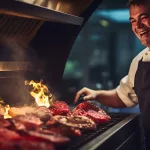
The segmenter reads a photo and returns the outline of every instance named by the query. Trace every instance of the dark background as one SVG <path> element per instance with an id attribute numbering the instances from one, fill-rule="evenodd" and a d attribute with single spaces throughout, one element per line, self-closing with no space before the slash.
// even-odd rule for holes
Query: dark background
<path id="1" fill-rule="evenodd" d="M 60 99 L 64 100 L 72 105 L 74 97 L 77 91 L 81 89 L 82 87 L 86 87 L 91 88 L 96 90 L 101 89 L 112 89 L 117 87 L 119 83 L 121 78 L 125 76 L 128 72 L 130 64 L 132 60 L 136 55 L 138 53 L 144 48 L 140 43 L 131 30 L 131 26 L 129 20 L 129 14 L 128 9 L 126 5 L 128 0 L 104 0 L 98 8 L 93 14 L 83 28 L 78 36 L 78 37 L 74 44 L 65 67 L 63 78 L 61 91 L 62 91 Z M 109 111 L 126 112 L 139 112 L 138 106 L 133 108 L 125 109 L 114 109 L 105 107 L 101 105 L 100 106 Z"/>

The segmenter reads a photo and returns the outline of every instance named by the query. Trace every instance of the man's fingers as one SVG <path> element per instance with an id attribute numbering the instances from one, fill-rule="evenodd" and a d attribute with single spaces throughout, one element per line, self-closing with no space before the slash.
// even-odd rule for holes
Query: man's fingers
<path id="1" fill-rule="evenodd" d="M 76 94 L 74 101 L 74 104 L 76 104 L 80 96 L 79 94 Z"/>
<path id="2" fill-rule="evenodd" d="M 86 95 L 88 96 L 84 96 L 83 99 L 83 100 L 88 101 L 88 100 L 92 100 L 92 96 L 90 95 Z"/>
<path id="3" fill-rule="evenodd" d="M 92 100 L 92 96 L 90 95 L 85 96 L 83 97 L 83 101 L 85 101 Z M 74 104 L 76 104 L 82 94 L 80 95 L 77 94 L 74 101 Z"/>
<path id="4" fill-rule="evenodd" d="M 74 100 L 74 104 L 76 104 L 76 103 L 79 99 L 81 95 L 86 94 L 86 92 L 84 88 L 82 89 L 78 92 L 77 93 Z M 84 99 L 84 98 L 83 97 L 83 99 Z"/>

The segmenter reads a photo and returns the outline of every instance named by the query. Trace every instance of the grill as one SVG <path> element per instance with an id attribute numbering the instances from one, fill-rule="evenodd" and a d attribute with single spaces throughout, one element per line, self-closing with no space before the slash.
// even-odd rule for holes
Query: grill
<path id="1" fill-rule="evenodd" d="M 27 98 L 30 97 L 26 87 L 24 87 L 24 79 L 29 80 L 38 80 L 42 79 L 48 85 L 51 92 L 59 99 L 59 96 L 63 73 L 67 58 L 76 39 L 83 26 L 95 10 L 103 0 L 68 0 L 39 0 L 35 1 L 23 0 L 1 0 L 0 3 L 0 79 L 1 83 L 0 88 L 0 96 L 4 97 L 8 104 L 16 106 L 18 102 L 22 102 L 23 104 L 27 104 Z M 92 150 L 96 149 L 103 150 L 130 150 L 132 145 L 135 145 L 132 150 L 138 150 L 140 142 L 136 137 L 140 137 L 139 128 L 139 115 L 119 114 L 111 113 L 110 115 L 112 119 L 110 124 L 98 126 L 96 130 L 87 132 L 83 131 L 81 137 L 72 138 L 70 142 L 62 147 L 57 147 L 57 150 Z"/>
<path id="2" fill-rule="evenodd" d="M 58 146 L 57 150 L 61 149 L 66 150 L 78 150 L 76 149 L 83 150 L 90 150 L 94 149 L 105 150 L 114 150 L 118 147 L 128 138 L 130 134 L 134 133 L 134 130 L 139 130 L 139 128 L 137 124 L 139 120 L 139 118 L 137 115 L 136 118 L 133 114 L 132 118 L 130 114 L 125 114 L 111 113 L 108 115 L 110 115 L 112 119 L 111 120 L 108 124 L 104 125 L 98 125 L 96 130 L 94 131 L 83 131 L 81 137 L 72 138 L 70 143 L 69 143 L 62 148 L 63 147 L 59 148 Z M 118 128 L 120 128 L 120 132 L 122 129 L 122 132 L 126 132 L 126 128 L 128 128 L 128 133 L 125 135 L 124 133 L 124 138 L 126 139 L 121 139 L 120 135 L 117 132 Z M 128 124 L 127 126 L 127 122 L 131 119 L 132 121 L 133 117 L 135 119 L 134 122 L 135 120 L 134 124 Z M 97 137 L 97 141 L 100 143 L 96 143 L 96 139 Z M 115 139 L 119 140 L 117 141 L 119 142 L 115 142 Z M 108 136 L 106 132 L 106 131 L 108 131 Z M 136 125 L 136 127 L 135 127 L 134 125 Z M 136 128 L 134 129 L 133 129 L 134 127 Z M 111 136 L 113 135 L 114 133 L 114 136 Z M 126 121 L 124 120 L 127 119 Z M 110 136 L 111 133 L 112 135 Z"/>
<path id="3" fill-rule="evenodd" d="M 112 118 L 109 124 L 105 125 L 100 125 L 96 127 L 98 128 L 94 131 L 82 132 L 83 134 L 81 137 L 72 139 L 70 143 L 69 144 L 68 143 L 66 147 L 64 147 L 64 150 L 76 150 L 82 146 L 83 145 L 87 143 L 91 140 L 98 136 L 99 135 L 100 135 L 109 129 L 120 121 L 124 119 L 129 115 L 127 114 L 121 114 L 123 115 L 119 114 L 112 113 L 108 115 L 112 116 L 110 117 Z"/>

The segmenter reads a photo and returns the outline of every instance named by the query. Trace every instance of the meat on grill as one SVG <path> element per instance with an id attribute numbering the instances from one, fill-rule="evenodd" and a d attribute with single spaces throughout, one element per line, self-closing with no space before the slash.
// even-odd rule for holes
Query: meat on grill
<path id="1" fill-rule="evenodd" d="M 103 115 L 102 113 L 97 112 L 93 110 L 88 110 L 87 113 L 87 117 L 91 118 L 96 124 L 103 124 L 108 123 L 109 120 L 110 122 L 110 117 L 107 117 L 107 115 Z"/>
<path id="2" fill-rule="evenodd" d="M 54 119 L 60 123 L 70 127 L 78 128 L 79 130 L 79 128 L 82 129 L 94 129 L 96 128 L 96 124 L 92 120 L 85 116 L 65 116 L 57 115 L 53 117 Z"/>
<path id="3" fill-rule="evenodd" d="M 79 104 L 78 104 L 75 109 L 82 109 L 86 111 L 89 110 L 94 110 L 98 112 L 100 110 L 102 110 L 97 106 L 95 105 L 91 102 L 83 102 Z"/>
<path id="4" fill-rule="evenodd" d="M 7 128 L 0 128 L 0 140 L 1 142 L 8 141 L 17 140 L 21 140 L 22 139 L 20 135 L 14 131 L 6 129 Z"/>
<path id="5" fill-rule="evenodd" d="M 95 105 L 89 102 L 85 102 L 81 103 L 72 111 L 70 110 L 69 105 L 62 101 L 54 101 L 49 108 L 44 107 L 44 106 L 36 108 L 27 109 L 28 111 L 22 111 L 22 108 L 18 108 L 14 107 L 9 110 L 9 114 L 14 118 L 9 119 L 5 119 L 0 116 L 0 149 L 11 150 L 15 150 L 17 146 L 17 148 L 23 150 L 31 149 L 33 148 L 43 150 L 53 150 L 55 149 L 54 145 L 58 145 L 63 144 L 69 142 L 70 137 L 77 136 L 81 136 L 81 132 L 80 129 L 90 130 L 92 129 L 96 129 L 96 124 L 100 124 L 107 123 L 110 119 L 106 112 L 101 109 Z M 46 129 L 42 129 L 42 125 L 46 125 Z M 24 106 L 23 110 L 26 110 Z"/>
<path id="6" fill-rule="evenodd" d="M 36 141 L 22 140 L 18 141 L 12 141 L 14 142 L 10 141 L 6 141 L 0 142 L 0 149 L 3 150 L 29 150 L 33 149 L 38 150 L 36 149 L 43 150 L 55 150 L 55 148 L 53 144 L 49 142 L 50 143 Z"/>
<path id="7" fill-rule="evenodd" d="M 56 101 L 52 103 L 49 109 L 50 109 L 50 111 L 53 116 L 58 115 L 64 115 L 65 116 L 66 114 L 67 116 L 70 111 L 69 105 L 63 101 Z"/>
<path id="8" fill-rule="evenodd" d="M 25 106 L 23 107 L 12 107 L 8 110 L 8 114 L 12 117 L 14 117 L 18 115 L 24 115 L 32 113 L 36 111 L 36 109 L 32 107 Z"/>
<path id="9" fill-rule="evenodd" d="M 81 109 L 75 109 L 68 115 L 70 115 L 79 116 L 77 115 L 82 116 L 87 116 L 87 112 L 85 110 Z"/>
<path id="10" fill-rule="evenodd" d="M 7 127 L 6 128 L 11 126 L 12 125 L 10 121 L 8 120 L 10 119 L 5 119 L 2 117 L 0 117 L 0 127 L 5 127 L 3 128 Z"/>
<path id="11" fill-rule="evenodd" d="M 33 139 L 37 141 L 41 141 L 45 142 L 43 141 L 51 142 L 57 144 L 63 144 L 70 141 L 71 140 L 67 137 L 61 136 L 63 135 L 56 134 L 52 134 L 52 133 L 48 135 L 49 134 L 44 134 L 44 132 L 34 131 L 20 131 L 20 134 L 23 135 L 24 139 L 28 140 Z"/>
<path id="12" fill-rule="evenodd" d="M 110 117 L 110 116 L 106 114 L 106 112 L 97 106 L 90 102 L 83 102 L 81 103 L 77 106 L 75 108 L 72 112 L 73 115 L 77 115 L 86 116 L 91 119 L 97 124 L 104 124 L 109 122 L 111 118 Z"/>
<path id="13" fill-rule="evenodd" d="M 43 123 L 40 119 L 40 118 L 37 117 L 33 115 L 17 115 L 19 116 L 15 116 L 12 120 L 14 124 L 19 131 L 19 129 L 34 130 L 41 126 Z"/>
<path id="14" fill-rule="evenodd" d="M 48 135 L 36 132 L 32 131 L 31 132 L 30 130 L 29 135 L 34 136 L 38 138 L 46 140 L 52 142 L 52 143 L 61 144 L 71 141 L 70 140 L 68 137 L 61 136 L 63 135 L 57 135 L 59 134 L 55 135 L 57 134 L 52 135 Z"/>
<path id="15" fill-rule="evenodd" d="M 47 130 L 40 130 L 40 132 L 48 134 L 53 134 L 51 133 L 55 134 L 53 133 L 57 134 L 60 134 L 64 136 L 71 137 L 81 136 L 81 131 L 79 129 L 72 127 L 70 127 L 55 121 L 55 122 L 51 120 L 46 123 L 47 127 Z"/>

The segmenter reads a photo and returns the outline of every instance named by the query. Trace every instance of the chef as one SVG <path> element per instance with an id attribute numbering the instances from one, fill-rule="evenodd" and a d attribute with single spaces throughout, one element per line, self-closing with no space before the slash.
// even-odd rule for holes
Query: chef
<path id="1" fill-rule="evenodd" d="M 147 150 L 150 150 L 150 0 L 129 0 L 128 6 L 129 6 L 130 17 L 129 19 L 131 23 L 132 29 L 135 34 L 146 48 L 142 51 L 132 60 L 129 71 L 128 75 L 121 79 L 120 84 L 116 89 L 105 91 L 107 90 L 93 90 L 88 88 L 84 88 L 77 92 L 76 96 L 75 97 L 74 103 L 76 103 L 81 95 L 85 95 L 83 99 L 83 100 L 87 101 L 88 100 L 96 100 L 100 102 L 101 104 L 106 105 L 110 107 L 119 108 L 132 107 L 138 104 L 140 108 L 141 116 L 144 132 L 146 139 L 145 141 Z"/>

